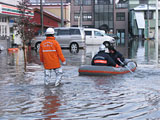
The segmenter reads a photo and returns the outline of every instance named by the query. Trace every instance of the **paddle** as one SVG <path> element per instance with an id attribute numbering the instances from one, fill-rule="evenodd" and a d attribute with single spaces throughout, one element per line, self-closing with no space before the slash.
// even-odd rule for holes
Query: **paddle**
<path id="1" fill-rule="evenodd" d="M 132 74 L 134 72 L 130 71 L 132 70 L 127 67 L 129 66 L 127 66 L 119 59 L 117 59 L 120 63 L 126 67 Z"/>

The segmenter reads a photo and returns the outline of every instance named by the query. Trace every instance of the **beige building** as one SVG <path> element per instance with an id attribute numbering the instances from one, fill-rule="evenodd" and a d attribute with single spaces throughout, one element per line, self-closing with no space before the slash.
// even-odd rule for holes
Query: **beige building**
<path id="1" fill-rule="evenodd" d="M 44 10 L 53 14 L 57 17 L 61 18 L 61 3 L 59 2 L 55 3 L 57 2 L 53 3 L 45 3 L 47 2 L 43 3 L 43 10 Z M 70 17 L 71 7 L 70 3 L 63 3 L 63 18 L 65 22 L 65 26 L 69 26 L 68 27 L 70 26 L 70 22 L 71 18 Z M 32 6 L 29 7 L 34 8 L 40 8 L 40 4 L 38 3 L 33 4 L 32 2 Z"/>

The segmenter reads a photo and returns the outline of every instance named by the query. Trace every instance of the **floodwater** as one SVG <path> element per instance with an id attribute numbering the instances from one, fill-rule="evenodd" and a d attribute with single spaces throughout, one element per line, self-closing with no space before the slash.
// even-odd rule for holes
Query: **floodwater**
<path id="1" fill-rule="evenodd" d="M 130 42 L 129 46 L 118 46 L 117 49 L 123 53 L 126 58 L 130 58 L 136 61 L 138 65 L 136 71 L 132 74 L 130 73 L 122 75 L 106 76 L 97 77 L 93 76 L 78 76 L 78 69 L 81 64 L 90 64 L 91 58 L 98 50 L 98 46 L 87 46 L 85 50 L 81 50 L 75 54 L 70 53 L 68 49 L 64 49 L 63 52 L 67 60 L 67 66 L 62 66 L 64 73 L 62 83 L 59 87 L 54 87 L 54 81 L 55 83 L 54 75 L 50 85 L 44 85 L 43 76 L 43 68 L 40 64 L 39 59 L 39 55 L 33 50 L 28 53 L 28 57 L 27 72 L 23 72 L 23 61 L 22 50 L 17 53 L 8 53 L 4 51 L 0 53 L 0 97 L 1 95 L 0 104 L 0 120 L 87 120 L 156 120 L 160 120 L 160 78 L 160 68 L 156 66 L 154 41 L 147 41 L 135 40 Z"/>

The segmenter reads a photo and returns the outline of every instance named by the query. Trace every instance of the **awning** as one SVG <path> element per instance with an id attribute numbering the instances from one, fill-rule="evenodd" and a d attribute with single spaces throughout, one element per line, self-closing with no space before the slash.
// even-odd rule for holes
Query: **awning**
<path id="1" fill-rule="evenodd" d="M 145 27 L 144 13 L 142 12 L 135 12 L 135 15 L 137 23 L 139 29 L 144 29 Z"/>

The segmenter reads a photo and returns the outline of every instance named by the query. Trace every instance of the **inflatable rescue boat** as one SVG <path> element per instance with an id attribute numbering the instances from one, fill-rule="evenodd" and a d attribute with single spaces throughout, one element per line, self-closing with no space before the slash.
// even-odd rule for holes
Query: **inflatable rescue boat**
<path id="1" fill-rule="evenodd" d="M 131 72 L 134 72 L 135 71 L 137 66 L 136 62 L 127 60 L 125 60 L 125 66 L 123 67 L 115 68 L 117 67 L 107 66 L 103 66 L 87 65 L 83 65 L 79 67 L 79 75 L 85 75 L 100 76 L 105 76 L 110 75 L 123 74 Z"/>

